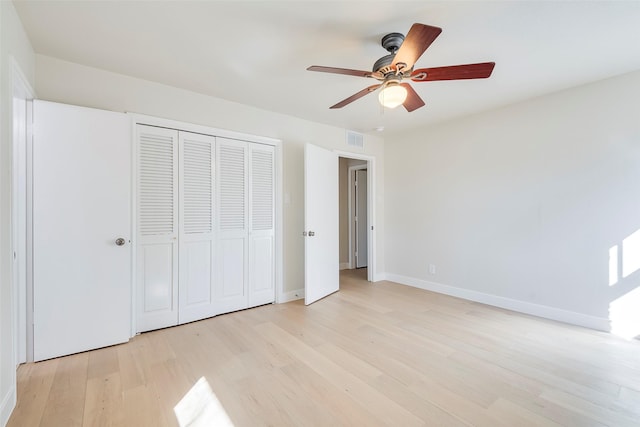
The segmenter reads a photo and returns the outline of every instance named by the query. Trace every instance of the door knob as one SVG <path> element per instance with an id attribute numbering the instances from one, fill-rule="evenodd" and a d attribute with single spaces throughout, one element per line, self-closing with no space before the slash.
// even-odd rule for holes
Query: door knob
<path id="1" fill-rule="evenodd" d="M 118 238 L 115 240 L 115 244 L 118 246 L 123 246 L 126 242 L 124 238 Z"/>
<path id="2" fill-rule="evenodd" d="M 315 236 L 315 232 L 311 231 L 309 231 L 308 234 L 308 236 Z"/>

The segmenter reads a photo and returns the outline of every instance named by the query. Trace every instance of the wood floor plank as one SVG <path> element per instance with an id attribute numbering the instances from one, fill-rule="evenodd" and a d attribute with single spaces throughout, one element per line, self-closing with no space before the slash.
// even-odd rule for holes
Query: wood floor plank
<path id="1" fill-rule="evenodd" d="M 162 405 L 158 396 L 154 388 L 150 385 L 141 385 L 136 387 L 127 389 L 123 391 L 123 417 L 125 426 L 154 427 L 165 427 L 173 424 L 168 423 L 162 410 Z"/>
<path id="2" fill-rule="evenodd" d="M 50 397 L 50 391 L 53 383 L 60 359 L 54 359 L 37 363 L 27 364 L 20 367 L 17 380 L 21 399 L 18 399 L 16 406 L 13 412 L 12 419 L 21 420 L 23 426 L 36 426 L 40 425 L 43 413 Z"/>
<path id="3" fill-rule="evenodd" d="M 121 385 L 123 392 L 127 390 L 133 389 L 146 384 L 144 370 L 142 366 L 143 360 L 140 356 L 140 348 L 139 344 L 141 340 L 141 336 L 136 336 L 126 345 L 122 345 L 116 346 L 118 364 L 121 380 Z"/>
<path id="4" fill-rule="evenodd" d="M 488 411 L 489 413 L 513 426 L 526 427 L 542 426 L 555 427 L 560 427 L 561 425 L 547 418 L 530 411 L 504 398 L 500 398 L 492 404 Z"/>
<path id="5" fill-rule="evenodd" d="M 381 426 L 385 424 L 370 412 L 368 408 L 357 401 L 352 396 L 317 372 L 309 369 L 304 363 L 296 363 L 283 368 L 281 370 L 293 380 L 299 386 L 299 390 L 304 393 L 308 400 L 319 406 L 323 410 L 333 415 L 339 421 L 338 425 L 353 426 Z"/>
<path id="6" fill-rule="evenodd" d="M 545 400 L 550 401 L 585 415 L 592 419 L 596 420 L 603 423 L 611 423 L 618 427 L 637 427 L 639 419 L 636 416 L 625 411 L 620 411 L 599 405 L 580 398 L 574 395 L 558 390 L 550 390 L 541 394 L 540 398 Z"/>
<path id="7" fill-rule="evenodd" d="M 86 387 L 85 398 L 85 403 L 83 413 L 83 427 L 124 426 L 124 411 L 122 390 L 119 372 L 114 372 L 101 377 L 96 376 L 88 378 Z"/>
<path id="8" fill-rule="evenodd" d="M 300 301 L 256 308 L 135 336 L 126 344 L 18 367 L 18 403 L 7 426 L 137 426 L 170 427 L 179 425 L 175 410 L 191 407 L 184 402 L 194 397 L 212 401 L 235 426 L 370 426 L 429 425 L 458 427 L 541 426 L 640 426 L 640 341 L 625 341 L 601 332 L 580 328 L 388 282 L 366 283 L 366 270 L 346 270 L 341 273 L 341 290 L 307 307 Z M 193 394 L 204 390 L 202 380 L 207 384 L 208 395 Z M 184 419 L 198 419 L 196 411 Z"/>
<path id="9" fill-rule="evenodd" d="M 55 376 L 50 390 L 48 402 L 43 412 L 40 427 L 77 426 L 82 426 L 84 414 L 84 406 L 87 381 L 87 375 L 89 356 L 89 352 L 64 357 L 59 359 Z"/>
<path id="10" fill-rule="evenodd" d="M 256 326 L 263 334 L 283 344 L 287 350 L 313 370 L 323 375 L 330 382 L 364 406 L 373 414 L 382 420 L 390 424 L 395 423 L 406 426 L 413 425 L 421 425 L 423 422 L 402 407 L 367 385 L 337 363 L 323 356 L 313 349 L 289 334 L 285 331 L 270 323 Z"/>

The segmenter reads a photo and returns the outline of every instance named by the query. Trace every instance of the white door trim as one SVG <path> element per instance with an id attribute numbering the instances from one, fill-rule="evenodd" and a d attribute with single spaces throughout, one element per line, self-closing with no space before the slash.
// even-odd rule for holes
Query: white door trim
<path id="1" fill-rule="evenodd" d="M 33 330 L 27 326 L 32 325 L 32 290 L 31 273 L 29 269 L 31 265 L 31 215 L 29 209 L 31 205 L 30 179 L 31 167 L 32 103 L 35 93 L 14 57 L 11 57 L 12 101 L 12 145 L 11 156 L 12 160 L 11 175 L 11 277 L 12 283 L 14 323 L 12 329 L 15 365 L 33 360 Z"/>
<path id="2" fill-rule="evenodd" d="M 377 233 L 376 214 L 376 160 L 374 156 L 337 150 L 335 150 L 338 157 L 368 161 L 366 165 L 362 165 L 368 170 L 367 189 L 367 210 L 369 226 L 367 240 L 368 238 L 368 280 L 372 282 L 379 280 L 377 276 L 377 255 L 376 237 Z M 351 242 L 350 245 L 350 263 L 352 266 L 351 247 Z M 352 239 L 350 231 L 350 243 Z"/>
<path id="3" fill-rule="evenodd" d="M 355 188 L 354 181 L 354 172 L 357 170 L 367 170 L 367 164 L 363 164 L 361 165 L 356 165 L 348 167 L 348 194 L 349 204 L 348 208 L 349 222 L 348 233 L 349 231 L 349 268 L 352 269 L 357 268 L 355 256 L 356 243 L 354 239 L 355 233 L 354 215 L 353 208 L 355 204 L 355 193 L 353 189 Z"/>

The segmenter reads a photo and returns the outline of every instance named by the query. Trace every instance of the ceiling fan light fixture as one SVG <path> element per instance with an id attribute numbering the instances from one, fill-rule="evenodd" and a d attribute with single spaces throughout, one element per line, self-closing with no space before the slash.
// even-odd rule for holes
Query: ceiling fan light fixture
<path id="1" fill-rule="evenodd" d="M 395 108 L 400 105 L 404 103 L 407 97 L 407 90 L 402 86 L 396 83 L 392 83 L 394 84 L 389 84 L 384 87 L 379 94 L 379 100 L 380 104 L 387 108 Z"/>

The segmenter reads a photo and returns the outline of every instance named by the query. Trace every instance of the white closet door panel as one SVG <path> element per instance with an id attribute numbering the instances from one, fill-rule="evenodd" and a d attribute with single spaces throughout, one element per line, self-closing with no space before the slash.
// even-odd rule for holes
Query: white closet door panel
<path id="1" fill-rule="evenodd" d="M 185 132 L 179 132 L 180 149 L 180 209 L 181 213 L 180 234 L 180 273 L 179 296 L 179 324 L 209 317 L 216 315 L 214 302 L 215 264 L 216 249 L 214 239 L 214 213 L 215 137 Z"/>
<path id="2" fill-rule="evenodd" d="M 216 282 L 216 291 L 214 301 L 215 301 L 216 309 L 219 314 L 243 309 L 248 307 L 247 284 L 246 276 L 247 242 L 246 237 L 243 236 L 239 237 L 229 237 L 221 238 L 218 244 L 220 256 L 220 261 L 218 264 L 218 276 Z"/>
<path id="3" fill-rule="evenodd" d="M 33 264 L 34 308 L 34 357 L 36 361 L 111 345 L 127 341 L 130 335 L 131 319 L 131 182 L 131 139 L 129 118 L 125 114 L 34 100 L 33 179 Z M 117 238 L 124 238 L 124 245 L 118 246 L 115 242 Z"/>
<path id="4" fill-rule="evenodd" d="M 175 231 L 175 173 L 175 131 L 162 132 L 166 135 L 155 134 L 161 131 L 166 131 L 161 129 L 139 126 L 139 164 L 138 168 L 139 176 L 139 235 L 144 236 L 173 235 Z"/>
<path id="5" fill-rule="evenodd" d="M 218 167 L 220 172 L 218 179 L 218 192 L 220 211 L 220 230 L 246 230 L 246 224 L 247 187 L 246 172 L 247 168 L 246 153 L 246 143 L 235 141 L 227 140 L 220 138 L 218 146 L 218 155 L 219 163 Z"/>
<path id="6" fill-rule="evenodd" d="M 143 125 L 137 125 L 137 148 L 138 200 L 137 220 L 138 228 L 137 253 L 137 299 L 138 303 L 137 330 L 139 332 L 171 326 L 178 323 L 178 187 L 178 131 Z"/>
<path id="7" fill-rule="evenodd" d="M 251 210 L 250 214 L 251 218 L 251 231 L 274 230 L 274 150 L 272 146 L 268 146 L 255 144 L 250 144 L 250 181 L 251 185 L 250 190 Z"/>
<path id="8" fill-rule="evenodd" d="M 218 214 L 218 255 L 215 303 L 218 314 L 248 307 L 248 282 L 247 278 L 248 260 L 248 184 L 247 173 L 248 165 L 247 142 L 216 138 L 216 190 Z"/>
<path id="9" fill-rule="evenodd" d="M 274 241 L 273 236 L 265 236 L 261 237 L 251 237 L 250 257 L 249 261 L 250 265 L 249 270 L 251 275 L 249 297 L 249 307 L 271 303 L 275 300 L 274 277 L 275 277 L 274 262 Z"/>
<path id="10" fill-rule="evenodd" d="M 211 302 L 212 298 L 211 286 L 212 280 L 212 269 L 211 260 L 212 254 L 210 242 L 205 241 L 185 243 L 184 248 L 187 261 L 182 267 L 185 273 L 184 280 L 184 288 L 181 286 L 181 292 L 184 296 L 185 306 L 189 307 L 196 305 L 207 304 Z"/>
<path id="11" fill-rule="evenodd" d="M 180 301 L 179 320 L 180 324 L 215 316 L 213 284 L 215 280 L 214 273 L 213 255 L 215 248 L 210 240 L 181 242 L 180 249 L 180 276 L 179 297 Z"/>
<path id="12" fill-rule="evenodd" d="M 161 328 L 177 324 L 177 314 L 175 298 L 175 278 L 176 274 L 175 267 L 176 249 L 173 243 L 152 243 L 138 246 L 137 278 L 139 291 L 138 298 L 139 313 L 137 327 L 138 332 L 142 332 Z"/>
<path id="13" fill-rule="evenodd" d="M 215 143 L 215 137 L 184 132 L 180 132 L 180 153 L 182 166 L 180 171 L 182 220 L 182 232 L 189 235 L 198 234 L 211 234 L 213 230 L 213 187 L 214 183 L 213 174 Z"/>
<path id="14" fill-rule="evenodd" d="M 142 274 L 142 278 L 145 290 L 143 304 L 145 313 L 150 313 L 172 309 L 173 295 L 173 290 L 171 285 L 173 274 L 172 262 L 173 258 L 173 244 L 148 244 L 143 247 L 141 257 L 143 261 L 141 266 Z"/>
<path id="15" fill-rule="evenodd" d="M 275 301 L 274 237 L 275 197 L 274 191 L 275 177 L 274 147 L 260 144 L 249 144 L 249 179 L 250 185 L 249 189 L 250 209 L 249 215 L 251 228 L 249 234 L 249 306 L 253 306 L 265 304 Z"/>
<path id="16" fill-rule="evenodd" d="M 239 238 L 226 238 L 221 241 L 222 260 L 221 277 L 222 275 L 220 298 L 225 299 L 243 297 L 245 293 L 244 285 L 245 279 L 244 257 L 245 249 L 245 239 L 241 237 Z"/>

